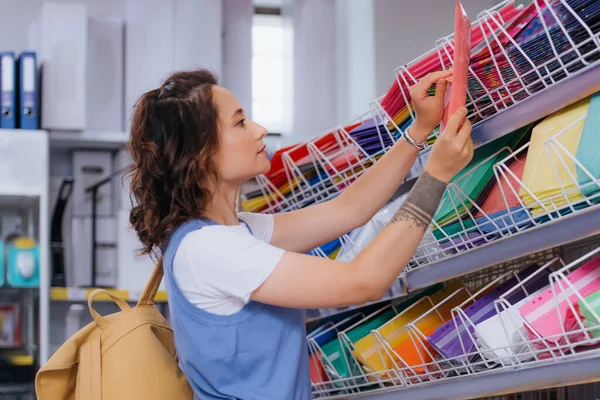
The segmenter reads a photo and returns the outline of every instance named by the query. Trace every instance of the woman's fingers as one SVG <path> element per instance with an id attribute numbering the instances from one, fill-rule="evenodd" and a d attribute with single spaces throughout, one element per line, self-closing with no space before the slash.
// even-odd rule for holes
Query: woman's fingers
<path id="1" fill-rule="evenodd" d="M 446 71 L 441 71 L 435 72 L 428 74 L 419 81 L 419 84 L 425 86 L 425 89 L 427 89 L 434 83 L 442 78 L 445 78 L 451 75 L 452 75 L 452 70 L 448 70 Z"/>
<path id="2" fill-rule="evenodd" d="M 463 124 L 460 128 L 457 134 L 457 140 L 462 143 L 466 144 L 470 142 L 472 143 L 471 136 L 472 126 L 468 118 L 465 118 Z"/>
<path id="3" fill-rule="evenodd" d="M 447 134 L 454 137 L 458 136 L 459 128 L 465 119 L 468 110 L 464 107 L 462 107 L 453 114 L 450 118 L 443 134 Z"/>
<path id="4" fill-rule="evenodd" d="M 420 80 L 413 86 L 411 87 L 410 92 L 412 98 L 419 97 L 423 97 L 427 96 L 427 91 L 432 85 L 434 83 L 441 79 L 448 77 L 452 74 L 452 70 L 448 70 L 446 71 L 440 71 L 431 73 L 427 75 Z"/>
<path id="5" fill-rule="evenodd" d="M 447 87 L 447 80 L 443 78 L 441 78 L 437 83 L 436 87 L 435 96 L 437 100 L 443 102 L 445 95 Z"/>

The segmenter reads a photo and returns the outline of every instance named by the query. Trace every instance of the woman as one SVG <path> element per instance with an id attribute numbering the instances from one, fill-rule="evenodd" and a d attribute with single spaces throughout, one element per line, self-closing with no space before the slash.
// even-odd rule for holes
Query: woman
<path id="1" fill-rule="evenodd" d="M 236 197 L 241 183 L 271 169 L 262 138 L 268 133 L 263 127 L 247 119 L 241 106 L 233 94 L 217 84 L 215 77 L 206 70 L 174 73 L 162 86 L 143 95 L 138 102 L 132 120 L 130 145 L 134 162 L 132 192 L 135 203 L 130 219 L 146 252 L 163 256 L 172 322 L 180 363 L 197 397 L 203 399 L 310 399 L 311 393 L 303 308 L 340 307 L 380 299 L 396 279 L 413 254 L 433 216 L 447 184 L 472 159 L 471 127 L 464 108 L 451 117 L 446 130 L 436 141 L 425 169 L 390 224 L 352 262 L 346 263 L 302 254 L 365 224 L 380 209 L 398 188 L 418 155 L 418 148 L 442 118 L 447 72 L 432 73 L 410 88 L 417 116 L 405 140 L 398 141 L 381 159 L 335 199 L 300 210 L 274 215 L 236 213 Z M 437 81 L 435 96 L 427 96 L 427 89 Z"/>

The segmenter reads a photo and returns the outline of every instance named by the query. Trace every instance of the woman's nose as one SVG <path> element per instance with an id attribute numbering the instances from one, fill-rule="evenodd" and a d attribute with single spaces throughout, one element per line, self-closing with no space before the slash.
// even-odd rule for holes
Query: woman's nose
<path id="1" fill-rule="evenodd" d="M 255 137 L 256 135 L 257 139 L 261 139 L 267 135 L 268 134 L 268 130 L 260 124 L 253 122 L 255 126 Z"/>

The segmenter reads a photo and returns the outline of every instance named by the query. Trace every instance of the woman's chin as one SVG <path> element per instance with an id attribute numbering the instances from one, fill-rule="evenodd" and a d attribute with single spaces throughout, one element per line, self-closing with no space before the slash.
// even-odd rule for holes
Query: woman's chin
<path id="1" fill-rule="evenodd" d="M 270 171 L 271 167 L 271 164 L 269 160 L 267 159 L 265 159 L 265 160 L 261 162 L 259 168 L 258 168 L 260 172 L 256 173 L 259 174 L 266 174 Z"/>

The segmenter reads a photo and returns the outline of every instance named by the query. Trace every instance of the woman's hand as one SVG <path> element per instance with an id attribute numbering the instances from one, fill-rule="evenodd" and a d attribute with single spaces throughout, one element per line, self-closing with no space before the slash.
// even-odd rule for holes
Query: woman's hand
<path id="1" fill-rule="evenodd" d="M 471 124 L 467 117 L 467 109 L 463 107 L 451 116 L 444 132 L 437 138 L 432 150 L 430 157 L 425 169 L 428 173 L 437 179 L 447 183 L 459 172 L 468 165 L 473 156 L 473 142 L 471 138 Z"/>
<path id="2" fill-rule="evenodd" d="M 422 78 L 420 81 L 410 88 L 410 93 L 415 111 L 416 117 L 415 121 L 411 124 L 410 131 L 411 136 L 418 142 L 424 141 L 438 124 L 439 124 L 444 112 L 444 99 L 446 91 L 447 83 L 445 78 L 451 75 L 452 70 L 431 73 Z M 435 96 L 429 96 L 427 92 L 430 87 L 437 82 Z"/>

